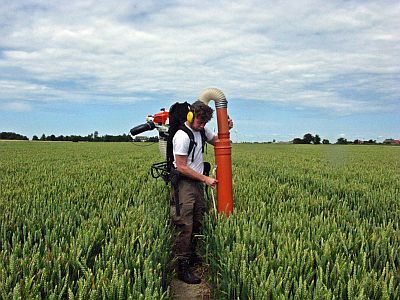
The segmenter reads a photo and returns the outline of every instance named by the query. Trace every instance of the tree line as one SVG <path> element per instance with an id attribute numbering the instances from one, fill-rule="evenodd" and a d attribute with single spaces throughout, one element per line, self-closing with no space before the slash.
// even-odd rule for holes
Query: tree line
<path id="1" fill-rule="evenodd" d="M 41 134 L 40 138 L 36 135 L 32 136 L 32 141 L 60 141 L 83 142 L 158 142 L 158 137 L 142 137 L 138 136 L 134 138 L 130 135 L 125 134 L 119 135 L 107 135 L 100 136 L 96 130 L 95 132 L 86 136 L 74 135 L 65 135 L 55 136 L 54 134 L 46 136 L 45 134 Z M 0 139 L 7 140 L 29 140 L 29 138 L 25 136 L 12 132 L 0 132 Z"/>
<path id="2" fill-rule="evenodd" d="M 13 132 L 1 132 L 0 135 L 0 139 L 15 140 L 30 140 L 27 137 Z"/>
<path id="3" fill-rule="evenodd" d="M 303 138 L 297 138 L 293 139 L 292 143 L 295 144 L 324 144 L 330 144 L 330 141 L 327 139 L 322 139 L 322 142 L 320 137 L 317 133 L 314 137 L 312 134 L 308 133 L 303 136 Z M 371 140 L 373 139 L 367 140 L 362 140 L 356 139 L 353 141 L 349 141 L 345 138 L 343 137 L 339 137 L 341 138 L 338 138 L 335 144 L 343 144 L 341 145 L 350 144 L 378 144 L 376 140 Z"/>
<path id="4" fill-rule="evenodd" d="M 312 134 L 308 133 L 304 135 L 303 138 L 296 138 L 292 140 L 293 144 L 312 144 L 310 143 L 317 144 L 321 144 L 321 139 L 317 133 L 314 137 Z M 323 139 L 322 142 L 322 144 L 328 144 L 330 143 L 329 140 L 325 139 Z"/>

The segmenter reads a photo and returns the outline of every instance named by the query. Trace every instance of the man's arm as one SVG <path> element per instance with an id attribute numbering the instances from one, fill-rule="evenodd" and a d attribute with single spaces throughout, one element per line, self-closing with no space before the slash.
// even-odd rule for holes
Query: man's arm
<path id="1" fill-rule="evenodd" d="M 177 170 L 185 176 L 186 176 L 204 183 L 213 188 L 215 187 L 218 181 L 214 178 L 209 177 L 199 173 L 188 167 L 187 162 L 187 156 L 185 155 L 175 155 L 175 161 Z"/>
<path id="2" fill-rule="evenodd" d="M 219 138 L 218 137 L 217 135 L 213 135 L 215 136 L 209 141 L 207 142 L 210 144 L 214 146 L 215 145 L 215 141 Z"/>
<path id="3" fill-rule="evenodd" d="M 209 139 L 208 143 L 214 146 L 215 145 L 215 141 L 218 139 L 218 135 L 214 135 L 214 136 L 210 141 Z M 233 120 L 228 117 L 228 122 L 229 130 L 233 128 Z"/>

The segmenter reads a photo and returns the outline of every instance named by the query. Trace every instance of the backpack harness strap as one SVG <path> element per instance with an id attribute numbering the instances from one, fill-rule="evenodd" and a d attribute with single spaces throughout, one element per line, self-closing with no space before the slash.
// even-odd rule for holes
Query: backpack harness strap
<path id="1" fill-rule="evenodd" d="M 195 141 L 194 135 L 193 133 L 187 126 L 183 125 L 179 128 L 179 129 L 183 131 L 188 135 L 190 142 L 189 141 L 188 156 L 192 151 L 192 162 L 194 161 L 194 157 L 195 151 L 197 144 Z M 200 131 L 202 142 L 202 153 L 204 153 L 204 151 L 205 143 L 207 139 L 205 133 L 205 129 L 201 129 Z"/>

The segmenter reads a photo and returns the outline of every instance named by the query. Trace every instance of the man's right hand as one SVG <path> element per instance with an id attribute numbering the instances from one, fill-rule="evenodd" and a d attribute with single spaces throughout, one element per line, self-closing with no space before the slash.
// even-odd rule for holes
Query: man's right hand
<path id="1" fill-rule="evenodd" d="M 206 176 L 195 171 L 187 166 L 187 156 L 179 155 L 175 155 L 176 166 L 178 171 L 184 175 L 196 180 L 203 182 L 212 188 L 215 188 L 218 182 L 218 180 L 214 178 Z"/>
<path id="2" fill-rule="evenodd" d="M 206 175 L 205 181 L 204 181 L 206 185 L 210 186 L 211 188 L 215 188 L 218 182 L 218 180 L 214 178 L 210 177 L 207 177 Z"/>

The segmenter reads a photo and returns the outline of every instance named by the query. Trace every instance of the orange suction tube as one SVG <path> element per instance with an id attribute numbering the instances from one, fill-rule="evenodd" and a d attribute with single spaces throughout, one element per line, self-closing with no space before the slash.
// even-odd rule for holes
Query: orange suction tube
<path id="1" fill-rule="evenodd" d="M 220 213 L 225 213 L 226 217 L 232 213 L 233 209 L 232 177 L 231 147 L 228 121 L 227 102 L 224 94 L 219 89 L 213 88 L 209 88 L 202 92 L 202 93 L 198 99 L 208 105 L 209 101 L 214 100 L 216 108 L 218 129 L 218 137 L 214 144 L 215 159 L 217 170 L 216 176 L 218 181 L 217 190 L 218 203 L 217 204 L 217 211 Z"/>

